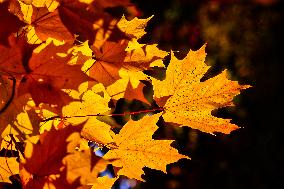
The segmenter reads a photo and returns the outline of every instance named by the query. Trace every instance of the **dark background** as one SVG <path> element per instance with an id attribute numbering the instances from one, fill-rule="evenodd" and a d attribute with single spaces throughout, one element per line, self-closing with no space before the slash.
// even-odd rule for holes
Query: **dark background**
<path id="1" fill-rule="evenodd" d="M 147 29 L 148 34 L 142 39 L 143 42 L 158 43 L 161 49 L 179 51 L 176 55 L 182 59 L 190 49 L 197 50 L 207 41 L 207 55 L 206 62 L 213 67 L 205 78 L 217 74 L 225 68 L 229 69 L 233 80 L 238 80 L 242 84 L 249 84 L 254 86 L 235 98 L 236 108 L 225 108 L 215 112 L 215 115 L 226 118 L 232 118 L 234 123 L 242 127 L 228 135 L 216 134 L 216 136 L 207 134 L 188 128 L 161 127 L 158 131 L 157 137 L 161 136 L 165 138 L 178 140 L 174 145 L 183 154 L 190 156 L 193 160 L 181 160 L 177 163 L 168 166 L 168 174 L 146 168 L 145 183 L 136 184 L 135 189 L 211 189 L 253 189 L 284 188 L 283 181 L 283 170 L 280 165 L 284 160 L 282 143 L 283 133 L 282 113 L 283 101 L 283 85 L 282 80 L 284 72 L 282 47 L 284 43 L 284 28 L 283 24 L 284 8 L 283 1 L 271 0 L 214 0 L 135 0 L 134 2 L 140 10 L 140 17 L 144 18 L 154 15 Z M 120 185 L 116 188 L 128 188 Z"/>

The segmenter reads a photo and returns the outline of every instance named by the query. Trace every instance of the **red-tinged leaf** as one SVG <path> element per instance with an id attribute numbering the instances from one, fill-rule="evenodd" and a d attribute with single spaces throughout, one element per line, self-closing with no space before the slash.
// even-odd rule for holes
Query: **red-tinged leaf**
<path id="1" fill-rule="evenodd" d="M 9 75 L 0 72 L 0 113 L 4 112 L 6 110 L 13 99 L 14 97 L 16 84 L 16 80 Z"/>
<path id="2" fill-rule="evenodd" d="M 136 41 L 122 40 L 118 42 L 107 42 L 99 49 L 93 46 L 91 47 L 94 53 L 96 62 L 89 68 L 90 72 L 90 76 L 94 78 L 105 86 L 109 86 L 114 83 L 121 78 L 120 74 L 123 74 L 119 71 L 124 71 L 124 75 L 128 75 L 129 80 L 141 80 L 146 79 L 147 76 L 141 71 L 149 69 L 152 64 L 156 65 L 161 66 L 161 62 L 163 58 L 167 55 L 167 52 L 159 50 L 156 45 L 150 45 L 140 44 Z"/>
<path id="3" fill-rule="evenodd" d="M 24 93 L 29 93 L 31 94 L 34 101 L 37 105 L 41 103 L 55 104 L 61 107 L 73 101 L 72 97 L 71 97 L 60 89 L 56 88 L 51 84 L 52 82 L 51 80 L 47 80 L 47 78 L 44 82 L 40 82 L 39 79 L 37 80 L 31 76 L 28 76 L 23 79 L 22 80 L 19 87 L 19 95 L 26 94 Z"/>
<path id="4" fill-rule="evenodd" d="M 26 162 L 22 164 L 26 171 L 30 173 L 34 179 L 42 179 L 47 176 L 55 174 L 59 174 L 61 170 L 60 170 L 63 165 L 62 160 L 67 154 L 67 143 L 68 145 L 67 139 L 72 133 L 76 132 L 80 132 L 83 126 L 83 124 L 76 126 L 66 126 L 65 128 L 56 130 L 53 126 L 50 131 L 46 131 L 40 135 L 39 143 L 35 144 L 28 143 L 25 149 L 26 156 L 31 153 L 31 156 L 26 158 Z"/>
<path id="5" fill-rule="evenodd" d="M 33 53 L 33 54 L 29 62 L 29 73 L 25 75 L 21 82 L 19 86 L 19 95 L 30 93 L 32 97 L 36 104 L 42 103 L 55 104 L 61 106 L 69 102 L 73 99 L 60 89 L 77 89 L 80 84 L 85 81 L 91 80 L 85 73 L 81 71 L 81 65 L 70 65 L 66 63 L 71 59 L 71 55 L 67 55 L 66 57 L 61 57 L 56 54 L 62 52 L 69 48 L 68 44 L 61 46 L 55 46 L 51 43 L 44 49 L 38 53 Z"/>
<path id="6" fill-rule="evenodd" d="M 101 50 L 98 49 L 94 47 L 93 48 L 94 53 L 96 58 L 96 62 L 94 64 L 90 69 L 90 76 L 94 78 L 105 86 L 109 86 L 110 85 L 120 78 L 118 71 L 119 71 L 126 56 L 127 55 L 125 49 L 127 46 L 127 42 L 121 41 L 120 43 L 108 42 L 104 44 Z"/>
<path id="7" fill-rule="evenodd" d="M 41 7 L 39 8 L 32 5 L 29 5 L 25 7 L 21 7 L 20 3 L 17 1 L 12 0 L 10 4 L 10 10 L 22 20 L 26 22 L 33 27 L 35 33 L 31 35 L 31 36 L 28 40 L 33 42 L 38 41 L 37 36 L 41 41 L 45 41 L 50 37 L 56 39 L 60 41 L 70 42 L 74 41 L 74 36 L 67 29 L 62 22 L 60 18 L 57 10 L 50 12 L 49 11 L 47 7 Z M 25 31 L 29 34 L 30 30 L 31 29 L 29 29 Z M 30 18 L 29 17 L 29 13 L 32 12 L 32 14 Z M 34 38 L 36 39 L 31 39 Z"/>
<path id="8" fill-rule="evenodd" d="M 78 189 L 81 185 L 79 177 L 78 179 L 77 179 L 73 182 L 72 183 L 68 182 L 67 177 L 67 171 L 65 168 L 63 172 L 62 171 L 60 177 L 54 181 L 53 180 L 53 185 L 54 185 L 56 189 Z M 82 189 L 84 189 L 83 186 Z M 31 189 L 33 189 L 32 187 Z M 85 189 L 87 189 L 86 187 Z"/>
<path id="9" fill-rule="evenodd" d="M 115 25 L 117 21 L 111 16 L 107 13 L 99 9 L 87 4 L 79 2 L 78 0 L 60 0 L 61 5 L 58 8 L 59 14 L 62 21 L 67 29 L 72 33 L 78 35 L 78 39 L 81 41 L 89 40 L 89 43 L 92 44 L 97 40 L 102 40 L 102 42 L 107 38 L 111 37 L 116 40 L 116 36 L 123 37 L 124 35 Z M 101 35 L 98 38 L 97 35 Z"/>
<path id="10" fill-rule="evenodd" d="M 24 27 L 24 23 L 19 20 L 15 15 L 11 14 L 8 10 L 8 6 L 9 2 L 7 1 L 8 2 L 0 3 L 0 45 L 2 44 L 7 46 L 9 45 L 8 38 L 12 33 L 16 33 L 23 25 Z"/>
<path id="11" fill-rule="evenodd" d="M 59 177 L 54 175 L 48 177 L 42 177 L 30 179 L 32 177 L 30 173 L 29 173 L 24 169 L 22 169 L 21 172 L 20 171 L 23 187 L 23 189 L 48 189 L 52 188 L 61 189 L 67 189 L 65 188 L 72 189 L 78 189 L 81 185 L 79 181 L 79 179 L 75 180 L 73 183 L 69 183 L 66 178 L 66 169 L 65 169 L 61 172 Z"/>
<path id="12" fill-rule="evenodd" d="M 10 35 L 9 40 L 9 45 L 8 47 L 0 45 L 0 50 L 1 54 L 0 59 L 0 71 L 10 75 L 14 77 L 18 77 L 26 72 L 27 63 L 27 61 L 30 57 L 33 49 L 36 46 L 27 44 L 25 40 L 22 38 L 16 38 Z"/>
<path id="13" fill-rule="evenodd" d="M 129 82 L 125 91 L 124 98 L 128 100 L 135 100 L 133 99 L 139 100 L 149 105 L 150 105 L 149 101 L 145 98 L 143 91 L 143 89 L 145 85 L 143 83 L 139 83 L 138 87 L 137 88 L 133 88 L 133 87 L 130 82 Z"/>
<path id="14" fill-rule="evenodd" d="M 39 38 L 43 41 L 50 37 L 61 41 L 69 42 L 74 41 L 74 36 L 67 29 L 63 24 L 59 16 L 58 11 L 58 10 L 53 11 L 55 12 L 48 12 L 47 8 L 34 8 L 34 10 L 38 10 L 33 13 L 37 15 L 32 23 L 35 29 L 35 32 Z"/>

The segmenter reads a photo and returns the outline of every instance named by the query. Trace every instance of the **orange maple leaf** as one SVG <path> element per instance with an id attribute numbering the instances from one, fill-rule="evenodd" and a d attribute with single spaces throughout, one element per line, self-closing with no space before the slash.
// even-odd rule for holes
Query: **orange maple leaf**
<path id="1" fill-rule="evenodd" d="M 29 69 L 27 74 L 25 74 L 19 85 L 19 95 L 30 93 L 32 97 L 36 104 L 42 103 L 55 104 L 62 106 L 72 101 L 72 98 L 67 94 L 60 89 L 76 89 L 82 82 L 86 81 L 91 80 L 85 73 L 81 71 L 81 65 L 70 65 L 66 63 L 70 60 L 72 55 L 68 55 L 64 57 L 57 56 L 57 53 L 61 52 L 65 52 L 70 46 L 67 44 L 60 46 L 56 46 L 52 43 L 38 53 L 33 53 L 29 61 L 28 68 Z"/>

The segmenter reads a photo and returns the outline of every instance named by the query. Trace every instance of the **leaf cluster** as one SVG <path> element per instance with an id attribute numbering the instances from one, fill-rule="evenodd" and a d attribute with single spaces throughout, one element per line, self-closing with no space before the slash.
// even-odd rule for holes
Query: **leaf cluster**
<path id="1" fill-rule="evenodd" d="M 166 165 L 188 157 L 180 154 L 171 145 L 173 140 L 156 140 L 151 137 L 158 128 L 157 124 L 159 120 L 178 126 L 187 126 L 209 133 L 220 132 L 228 134 L 238 127 L 229 120 L 215 117 L 210 113 L 215 109 L 233 105 L 233 99 L 241 90 L 249 87 L 230 80 L 226 70 L 214 77 L 202 82 L 200 81 L 209 68 L 205 63 L 205 45 L 196 51 L 190 51 L 184 59 L 178 60 L 174 54 L 159 49 L 156 44 L 143 44 L 138 41 L 145 33 L 145 27 L 151 18 L 141 19 L 135 17 L 129 20 L 124 16 L 117 18 L 106 10 L 122 7 L 131 15 L 135 7 L 127 0 L 8 0 L 0 3 L 0 137 L 1 149 L 0 181 L 9 183 L 16 180 L 26 189 L 57 188 L 110 188 L 116 181 L 121 176 L 143 181 L 143 168 L 147 167 L 166 172 Z M 117 101 L 122 98 L 130 101 L 137 100 L 144 104 L 147 108 L 136 112 L 114 113 Z M 148 113 L 139 121 L 129 120 L 123 127 L 116 123 L 111 117 L 137 114 Z M 160 80 L 156 77 L 147 75 L 145 71 L 154 69 L 156 66 L 167 70 L 165 80 Z M 108 164 L 114 166 L 115 178 L 101 177 L 100 173 L 107 169 Z M 149 98 L 144 95 L 145 80 L 153 87 L 153 96 Z M 90 143 L 109 149 L 102 157 L 95 154 L 100 148 L 91 147 Z M 163 59 L 170 54 L 171 60 L 166 69 Z"/>

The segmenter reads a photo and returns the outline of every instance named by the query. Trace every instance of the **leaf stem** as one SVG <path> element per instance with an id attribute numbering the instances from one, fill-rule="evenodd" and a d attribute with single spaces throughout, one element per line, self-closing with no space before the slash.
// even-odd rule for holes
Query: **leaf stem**
<path id="1" fill-rule="evenodd" d="M 131 112 L 127 112 L 114 114 L 92 114 L 82 115 L 66 116 L 63 117 L 59 116 L 54 116 L 43 120 L 40 122 L 45 122 L 56 119 L 65 119 L 70 118 L 83 117 L 87 117 L 102 116 L 106 116 L 113 117 L 118 116 L 135 115 L 143 113 L 146 113 L 160 111 L 164 111 L 164 108 L 158 107 L 160 108 L 156 108 L 148 110 L 143 110 Z"/>

